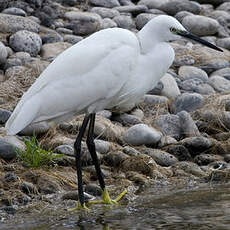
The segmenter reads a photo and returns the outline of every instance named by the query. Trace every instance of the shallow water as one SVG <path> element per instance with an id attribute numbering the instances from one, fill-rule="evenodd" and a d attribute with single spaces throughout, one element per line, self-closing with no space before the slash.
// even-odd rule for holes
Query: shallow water
<path id="1" fill-rule="evenodd" d="M 57 229 L 70 230 L 74 229 L 87 230 L 116 230 L 124 230 L 161 229 L 178 230 L 182 229 L 201 230 L 207 229 L 226 230 L 230 230 L 230 184 L 218 185 L 207 185 L 186 189 L 169 189 L 165 191 L 165 188 L 157 194 L 150 189 L 141 194 L 136 200 L 127 206 L 122 206 L 111 209 L 112 208 L 102 206 L 98 207 L 93 206 L 91 212 L 86 216 L 79 217 L 79 212 L 74 212 L 70 213 L 65 211 L 53 210 L 52 214 L 43 213 L 36 216 L 26 216 L 26 214 L 19 220 L 12 220 L 8 223 L 0 224 L 0 229 L 25 230 L 36 230 Z"/>

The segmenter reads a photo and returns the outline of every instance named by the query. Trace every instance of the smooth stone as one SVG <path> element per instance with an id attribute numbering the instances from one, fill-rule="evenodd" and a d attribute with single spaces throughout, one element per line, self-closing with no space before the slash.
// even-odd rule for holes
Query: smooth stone
<path id="1" fill-rule="evenodd" d="M 14 58 L 20 59 L 23 65 L 30 62 L 31 60 L 31 55 L 27 52 L 17 52 L 12 55 L 16 57 Z"/>
<path id="2" fill-rule="evenodd" d="M 172 0 L 162 4 L 159 8 L 165 12 L 170 15 L 174 15 L 179 12 L 182 11 L 186 11 L 190 12 L 194 14 L 199 14 L 201 12 L 201 8 L 200 4 L 197 3 L 193 1 L 183 0 L 184 1 L 178 0 Z"/>
<path id="3" fill-rule="evenodd" d="M 225 38 L 217 39 L 216 44 L 219 48 L 220 47 L 230 50 L 230 38 L 226 37 L 228 38 Z"/>
<path id="4" fill-rule="evenodd" d="M 188 55 L 185 55 L 181 56 L 176 57 L 178 56 L 176 56 L 173 62 L 173 65 L 176 67 L 178 67 L 186 65 L 193 65 L 195 62 L 194 58 L 192 56 Z"/>
<path id="5" fill-rule="evenodd" d="M 116 7 L 121 5 L 120 4 L 118 0 L 89 0 L 89 3 L 93 5 L 98 6 L 110 8 Z"/>
<path id="6" fill-rule="evenodd" d="M 40 176 L 39 178 L 38 176 L 37 183 L 37 187 L 39 191 L 40 192 L 44 194 L 53 194 L 58 192 L 61 191 L 61 187 L 59 183 L 58 183 L 56 179 L 55 181 L 52 177 L 52 180 L 50 177 Z"/>
<path id="7" fill-rule="evenodd" d="M 197 15 L 193 15 L 191 16 L 187 16 L 183 19 L 182 23 L 185 28 L 192 33 L 193 33 L 198 36 L 203 36 L 214 35 L 218 30 L 219 24 L 217 20 L 205 16 Z M 200 23 L 197 23 L 198 22 Z"/>
<path id="8" fill-rule="evenodd" d="M 118 151 L 114 152 L 111 152 L 103 156 L 103 159 L 102 159 L 105 164 L 111 167 L 120 167 L 121 163 L 126 159 L 129 157 L 129 156 L 122 152 Z"/>
<path id="9" fill-rule="evenodd" d="M 42 46 L 41 51 L 41 57 L 45 59 L 54 58 L 64 51 L 65 50 L 71 46 L 71 44 L 66 42 L 60 42 L 56 43 L 48 43 Z"/>
<path id="10" fill-rule="evenodd" d="M 14 75 L 9 75 L 8 70 L 15 67 L 21 67 L 23 64 L 21 60 L 22 59 L 16 58 L 8 58 L 4 66 L 5 74 L 7 79 L 10 79 L 8 78 Z"/>
<path id="11" fill-rule="evenodd" d="M 65 18 L 71 21 L 77 21 L 75 20 L 82 21 L 93 21 L 91 22 L 97 21 L 101 19 L 100 15 L 99 15 L 96 13 L 87 12 L 75 11 L 68 11 L 64 14 L 64 18 Z"/>
<path id="12" fill-rule="evenodd" d="M 194 162 L 198 164 L 199 165 L 207 165 L 213 162 L 218 161 L 224 160 L 224 157 L 222 156 L 212 154 L 200 153 L 202 154 L 198 155 L 194 158 Z"/>
<path id="13" fill-rule="evenodd" d="M 116 16 L 113 18 L 114 22 L 118 25 L 117 26 L 121 28 L 130 30 L 136 28 L 135 24 L 131 17 L 132 16 L 122 15 L 118 15 L 120 16 Z"/>
<path id="14" fill-rule="evenodd" d="M 63 38 L 61 35 L 55 32 L 56 33 L 52 32 L 54 33 L 47 34 L 43 34 L 41 35 L 42 43 L 43 45 L 47 43 L 50 43 L 63 42 L 64 39 Z"/>
<path id="15" fill-rule="evenodd" d="M 228 22 L 230 22 L 230 17 L 229 13 L 223 10 L 215 10 L 211 12 L 210 11 L 209 17 L 216 19 L 216 20 L 220 17 L 221 17 Z"/>
<path id="16" fill-rule="evenodd" d="M 71 146 L 66 144 L 64 145 L 60 145 L 58 146 L 53 150 L 55 153 L 62 154 L 69 156 L 74 156 L 74 148 Z"/>
<path id="17" fill-rule="evenodd" d="M 160 80 L 155 87 L 151 90 L 148 92 L 147 93 L 147 94 L 156 95 L 161 95 L 161 93 L 164 87 L 163 83 L 161 81 Z"/>
<path id="18" fill-rule="evenodd" d="M 44 134 L 45 133 L 49 130 L 50 126 L 49 127 L 48 123 L 44 122 L 38 122 L 40 123 L 35 123 L 28 126 L 18 133 L 21 135 L 30 136 L 41 134 Z"/>
<path id="19" fill-rule="evenodd" d="M 153 18 L 157 16 L 157 15 L 149 13 L 143 13 L 139 14 L 136 18 L 136 26 L 138 30 L 141 30 L 147 22 L 151 20 Z"/>
<path id="20" fill-rule="evenodd" d="M 182 23 L 183 19 L 187 16 L 189 16 L 194 15 L 190 12 L 186 11 L 178 11 L 180 12 L 176 13 L 174 17 L 180 22 Z"/>
<path id="21" fill-rule="evenodd" d="M 14 146 L 13 146 L 5 141 L 4 142 L 1 138 L 0 141 L 0 158 L 2 158 L 4 160 L 12 160 L 16 158 L 17 154 L 17 153 Z"/>
<path id="22" fill-rule="evenodd" d="M 94 141 L 95 143 L 96 151 L 102 154 L 105 154 L 109 152 L 111 148 L 111 143 L 107 141 L 96 139 Z"/>
<path id="23" fill-rule="evenodd" d="M 103 110 L 99 112 L 98 111 L 97 115 L 101 116 L 107 119 L 111 119 L 112 115 L 112 112 L 108 110 Z"/>
<path id="24" fill-rule="evenodd" d="M 130 0 L 119 0 L 120 4 L 123 6 L 129 6 L 132 5 L 130 6 L 136 5 Z"/>
<path id="25" fill-rule="evenodd" d="M 117 25 L 112 19 L 108 18 L 104 18 L 103 20 L 102 18 L 101 25 L 101 29 L 104 29 L 117 27 Z"/>
<path id="26" fill-rule="evenodd" d="M 33 32 L 25 30 L 21 30 L 10 36 L 9 43 L 10 47 L 15 51 L 18 52 L 22 51 L 23 52 L 27 52 L 32 56 L 36 56 L 40 51 L 42 45 L 42 41 L 39 35 Z"/>
<path id="27" fill-rule="evenodd" d="M 6 142 L 7 143 L 20 150 L 24 151 L 26 148 L 26 147 L 25 143 L 16 136 L 3 136 L 5 137 L 1 138 L 1 140 Z"/>
<path id="28" fill-rule="evenodd" d="M 140 155 L 140 152 L 134 148 L 129 146 L 125 146 L 123 149 L 123 152 L 128 155 L 131 156 L 135 156 Z"/>
<path id="29" fill-rule="evenodd" d="M 180 79 L 185 80 L 192 79 L 196 78 L 202 80 L 203 82 L 207 82 L 208 80 L 208 76 L 206 72 L 199 68 L 192 66 L 181 66 L 178 71 L 178 72 Z"/>
<path id="30" fill-rule="evenodd" d="M 181 93 L 179 89 L 176 81 L 174 77 L 170 74 L 166 73 L 161 79 L 161 81 L 163 84 L 163 88 L 161 92 L 161 95 L 165 96 L 170 99 L 173 99 L 180 95 Z"/>
<path id="31" fill-rule="evenodd" d="M 184 93 L 177 97 L 175 101 L 173 101 L 172 105 L 172 109 L 175 114 L 176 114 L 179 112 L 184 110 L 188 112 L 191 112 L 201 107 L 204 103 L 204 98 L 202 95 L 195 93 Z"/>
<path id="32" fill-rule="evenodd" d="M 213 142 L 209 139 L 205 137 L 200 136 L 198 137 L 190 137 L 183 139 L 180 143 L 185 146 L 188 150 L 192 157 L 196 157 L 195 156 L 207 151 L 209 151 L 212 146 L 213 146 Z"/>
<path id="33" fill-rule="evenodd" d="M 155 129 L 144 124 L 137 124 L 128 129 L 125 133 L 123 137 L 124 141 L 129 144 L 136 146 L 141 145 L 153 145 L 157 144 L 160 140 L 162 136 L 162 133 Z"/>
<path id="34" fill-rule="evenodd" d="M 74 34 L 77 35 L 84 36 L 89 35 L 97 31 L 101 28 L 101 22 L 98 20 L 93 20 L 89 19 L 91 20 L 76 20 L 72 22 L 72 29 Z"/>
<path id="35" fill-rule="evenodd" d="M 226 1 L 227 2 L 224 2 L 219 6 L 215 9 L 217 10 L 221 10 L 229 12 L 230 10 L 230 2 Z"/>
<path id="36" fill-rule="evenodd" d="M 146 94 L 144 97 L 144 103 L 145 103 L 152 106 L 159 105 L 164 105 L 168 103 L 169 103 L 169 99 L 166 97 L 165 96 L 151 95 Z"/>
<path id="37" fill-rule="evenodd" d="M 157 149 L 143 148 L 145 149 L 141 149 L 140 152 L 149 156 L 151 156 L 158 165 L 167 167 L 170 166 L 171 166 L 177 162 L 178 162 L 177 158 L 171 154 L 161 150 Z"/>
<path id="38" fill-rule="evenodd" d="M 198 128 L 193 120 L 191 116 L 188 112 L 184 111 L 182 111 L 176 114 L 180 117 L 181 134 L 185 137 L 198 136 L 200 136 L 200 133 Z"/>
<path id="39" fill-rule="evenodd" d="M 142 123 L 142 122 L 139 118 L 135 116 L 130 114 L 124 113 L 125 114 L 121 114 L 113 116 L 112 117 L 111 119 L 114 121 L 116 121 L 122 124 L 123 125 L 134 125 Z"/>
<path id="40" fill-rule="evenodd" d="M 167 114 L 165 115 L 159 115 L 155 120 L 154 124 L 163 134 L 164 135 L 170 136 L 176 139 L 177 140 L 179 140 L 181 136 L 180 117 L 176 115 Z"/>
<path id="41" fill-rule="evenodd" d="M 191 161 L 192 159 L 192 158 L 188 150 L 184 146 L 179 144 L 174 144 L 176 145 L 170 145 L 166 146 L 163 148 L 161 149 L 171 154 L 176 157 L 179 161 Z"/>
<path id="42" fill-rule="evenodd" d="M 63 27 L 59 27 L 55 30 L 59 33 L 62 34 L 73 34 L 73 31 L 69 29 Z"/>
<path id="43" fill-rule="evenodd" d="M 230 68 L 228 67 L 226 68 L 220 69 L 215 71 L 211 73 L 209 77 L 216 76 L 220 76 L 225 78 L 229 80 L 230 80 Z"/>
<path id="44" fill-rule="evenodd" d="M 100 196 L 102 195 L 102 191 L 100 187 L 98 185 L 94 184 L 90 183 L 92 184 L 87 184 L 85 187 L 85 192 L 93 196 Z"/>
<path id="45" fill-rule="evenodd" d="M 177 142 L 178 141 L 174 138 L 173 137 L 164 135 L 164 137 L 163 135 L 158 145 L 158 147 L 162 148 L 163 147 L 169 145 L 176 144 Z"/>
<path id="46" fill-rule="evenodd" d="M 65 43 L 68 43 L 73 45 L 77 43 L 82 40 L 83 40 L 83 37 L 81 36 L 67 34 L 63 37 Z"/>
<path id="47" fill-rule="evenodd" d="M 0 110 L 0 124 L 2 124 L 6 123 L 6 122 L 9 118 L 11 114 L 11 112 L 7 110 L 1 109 Z"/>
<path id="48" fill-rule="evenodd" d="M 109 18 L 111 19 L 115 17 L 115 16 L 119 16 L 120 14 L 118 10 L 114 9 L 107 8 L 101 7 L 93 7 L 90 11 L 93 13 L 95 13 L 99 15 L 103 18 Z"/>
<path id="49" fill-rule="evenodd" d="M 204 89 L 204 94 L 206 94 L 205 90 L 205 86 L 204 88 L 203 85 L 207 85 L 209 84 L 205 83 L 201 80 L 197 78 L 191 78 L 193 79 L 189 79 L 185 80 L 179 84 L 178 84 L 180 89 L 181 89 L 187 92 L 193 92 L 197 93 L 202 92 L 203 87 Z M 209 86 L 211 91 L 211 93 L 215 93 L 215 92 L 212 87 Z M 207 91 L 209 93 L 210 93 L 208 88 Z"/>
<path id="50" fill-rule="evenodd" d="M 147 6 L 143 5 L 125 5 L 127 6 L 123 6 L 115 7 L 116 11 L 117 10 L 121 13 L 130 13 L 135 16 L 136 15 L 141 14 L 139 13 L 144 13 L 148 10 Z"/>
<path id="51" fill-rule="evenodd" d="M 202 63 L 202 64 L 201 68 L 207 73 L 209 74 L 217 70 L 229 67 L 230 65 L 228 61 L 224 59 L 216 58 L 212 59 L 207 61 L 208 62 Z"/>
<path id="52" fill-rule="evenodd" d="M 7 60 L 8 54 L 8 52 L 6 47 L 0 40 L 0 65 L 5 64 Z"/>
<path id="53" fill-rule="evenodd" d="M 23 10 L 19 8 L 13 7 L 9 7 L 11 8 L 8 8 L 2 11 L 2 13 L 7 14 L 21 16 L 25 17 L 26 16 L 26 12 Z"/>
<path id="54" fill-rule="evenodd" d="M 18 31 L 23 30 L 31 31 L 37 33 L 39 32 L 40 25 L 33 21 L 25 17 L 20 16 L 10 15 L 0 13 L 0 32 L 5 33 L 14 33 Z"/>
<path id="55" fill-rule="evenodd" d="M 219 76 L 213 76 L 209 78 L 209 84 L 218 92 L 229 92 L 230 90 L 230 81 L 223 77 Z"/>
<path id="56" fill-rule="evenodd" d="M 162 1 L 156 0 L 141 0 L 137 3 L 140 5 L 145 5 L 150 9 L 161 9 L 161 6 L 165 3 L 169 2 L 171 0 L 160 0 Z"/>

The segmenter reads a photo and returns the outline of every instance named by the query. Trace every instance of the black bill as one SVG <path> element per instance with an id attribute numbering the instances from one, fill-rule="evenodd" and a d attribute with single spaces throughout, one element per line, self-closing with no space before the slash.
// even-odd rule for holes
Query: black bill
<path id="1" fill-rule="evenodd" d="M 183 36 L 183 37 L 191 39 L 208 47 L 222 52 L 224 51 L 222 50 L 216 46 L 212 44 L 207 41 L 200 38 L 186 31 L 182 31 L 178 32 L 178 35 Z"/>

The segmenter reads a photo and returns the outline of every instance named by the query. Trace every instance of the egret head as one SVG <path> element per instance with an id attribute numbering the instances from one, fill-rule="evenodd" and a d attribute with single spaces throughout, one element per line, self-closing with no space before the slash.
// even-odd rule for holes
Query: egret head
<path id="1" fill-rule="evenodd" d="M 185 37 L 186 38 L 191 39 L 204 45 L 210 48 L 223 52 L 221 49 L 210 43 L 194 35 L 185 29 L 178 20 L 170 16 L 165 15 L 161 15 L 152 19 L 152 28 L 154 28 L 154 33 L 158 38 L 157 40 L 166 42 L 181 39 L 181 37 Z"/>

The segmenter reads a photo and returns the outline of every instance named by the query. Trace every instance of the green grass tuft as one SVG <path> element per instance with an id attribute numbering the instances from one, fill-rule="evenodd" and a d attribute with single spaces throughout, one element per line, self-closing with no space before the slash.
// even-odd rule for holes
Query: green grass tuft
<path id="1" fill-rule="evenodd" d="M 26 146 L 26 147 L 25 151 L 18 149 L 17 150 L 17 155 L 20 161 L 24 162 L 23 163 L 26 167 L 30 167 L 37 168 L 43 166 L 49 166 L 53 164 L 54 164 L 55 160 L 56 159 L 64 156 L 64 154 L 52 154 L 54 153 L 50 150 L 45 150 L 41 148 L 36 138 L 37 137 L 32 137 L 31 141 L 24 138 L 24 142 Z"/>

